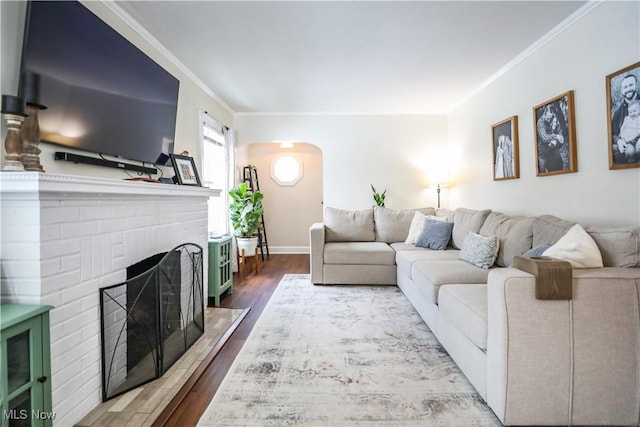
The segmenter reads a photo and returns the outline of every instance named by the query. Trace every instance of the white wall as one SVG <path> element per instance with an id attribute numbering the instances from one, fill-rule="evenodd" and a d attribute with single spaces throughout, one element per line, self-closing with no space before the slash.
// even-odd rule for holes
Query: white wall
<path id="1" fill-rule="evenodd" d="M 182 71 L 101 2 L 83 1 L 84 5 L 177 78 L 180 82 L 174 152 L 179 153 L 186 150 L 196 159 L 196 165 L 200 165 L 200 151 L 198 111 L 206 111 L 225 125 L 233 128 L 233 115 L 217 102 Z M 0 1 L 2 50 L 1 73 L 1 94 L 17 94 L 26 2 Z M 71 149 L 49 144 L 39 144 L 42 151 L 40 156 L 42 165 L 47 173 L 55 173 L 105 177 L 119 179 L 127 178 L 126 174 L 120 170 L 88 165 L 77 165 L 66 162 L 54 161 L 53 156 L 54 151 L 78 152 Z M 5 124 L 2 120 L 2 141 L 6 132 Z M 169 176 L 173 176 L 173 171 L 169 168 L 165 170 Z M 2 164 L 4 164 L 4 143 L 2 146 Z"/>
<path id="2" fill-rule="evenodd" d="M 640 225 L 640 169 L 609 170 L 605 76 L 638 61 L 640 57 L 640 2 L 604 2 L 488 86 L 450 115 L 448 127 L 450 149 L 460 153 L 458 185 L 452 189 L 452 207 L 490 208 L 508 213 L 533 215 L 547 213 L 593 225 Z M 575 90 L 575 110 L 577 137 L 578 172 L 552 176 L 536 177 L 534 136 L 533 107 L 569 90 Z M 513 115 L 519 116 L 520 179 L 493 182 L 491 125 Z"/>
<path id="3" fill-rule="evenodd" d="M 304 141 L 319 147 L 322 152 L 324 205 L 345 209 L 366 209 L 374 205 L 370 184 L 374 185 L 378 191 L 387 190 L 387 207 L 401 209 L 436 205 L 436 193 L 434 189 L 428 189 L 429 173 L 439 167 L 447 140 L 446 116 L 412 115 L 408 116 L 376 115 L 236 115 L 237 143 L 239 147 L 256 142 L 267 142 L 283 140 Z M 447 204 L 446 190 L 443 194 L 443 207 Z"/>

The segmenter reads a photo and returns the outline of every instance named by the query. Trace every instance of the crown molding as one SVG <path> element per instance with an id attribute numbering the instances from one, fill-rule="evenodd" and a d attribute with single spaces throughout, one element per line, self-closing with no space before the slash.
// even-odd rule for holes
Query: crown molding
<path id="1" fill-rule="evenodd" d="M 445 111 L 423 112 L 320 112 L 236 112 L 221 98 L 214 92 L 137 21 L 122 9 L 116 2 L 108 0 L 101 0 L 102 3 L 120 18 L 145 40 L 217 102 L 230 114 L 235 117 L 280 116 L 396 116 L 400 115 L 415 116 L 437 116 L 450 114 L 468 101 L 504 74 L 522 62 L 589 13 L 606 0 L 590 0 L 519 54 L 464 97 L 453 104 L 449 110 Z"/>
<path id="2" fill-rule="evenodd" d="M 448 113 L 440 112 L 236 112 L 234 117 L 250 117 L 273 116 L 299 116 L 303 117 L 314 116 L 446 116 Z"/>
<path id="3" fill-rule="evenodd" d="M 507 72 L 523 61 L 563 32 L 585 16 L 606 0 L 597 0 L 595 1 L 589 1 L 561 22 L 522 52 L 501 68 L 495 73 L 473 90 L 466 96 L 454 104 L 452 108 L 444 114 L 450 114 L 468 101 L 481 91 Z"/>
<path id="4" fill-rule="evenodd" d="M 158 40 L 150 33 L 136 20 L 119 6 L 116 1 L 104 0 L 100 0 L 103 4 L 127 24 L 131 28 L 161 54 L 218 103 L 224 109 L 231 115 L 237 114 L 227 103 L 214 92 L 201 80 L 183 63 L 176 57 Z"/>

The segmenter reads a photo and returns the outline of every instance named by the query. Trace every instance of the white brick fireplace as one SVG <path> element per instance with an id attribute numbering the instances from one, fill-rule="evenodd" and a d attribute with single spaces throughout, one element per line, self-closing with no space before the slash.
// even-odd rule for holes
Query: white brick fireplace
<path id="1" fill-rule="evenodd" d="M 207 199 L 219 195 L 219 191 L 203 188 L 74 176 L 19 172 L 1 172 L 0 176 L 1 214 L 1 237 L 0 258 L 2 303 L 48 304 L 54 307 L 51 312 L 51 353 L 53 404 L 57 426 L 71 426 L 101 402 L 99 288 L 123 282 L 126 278 L 126 267 L 154 254 L 167 251 L 182 243 L 190 242 L 200 245 L 204 252 L 204 278 L 207 278 Z"/>

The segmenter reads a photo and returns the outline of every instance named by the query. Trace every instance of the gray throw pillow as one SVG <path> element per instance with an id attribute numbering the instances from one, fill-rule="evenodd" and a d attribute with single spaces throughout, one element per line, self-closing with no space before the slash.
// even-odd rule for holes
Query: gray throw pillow
<path id="1" fill-rule="evenodd" d="M 491 267 L 494 263 L 499 249 L 499 242 L 496 236 L 487 237 L 471 232 L 470 231 L 465 239 L 458 258 L 465 261 L 482 268 L 487 269 Z"/>
<path id="2" fill-rule="evenodd" d="M 454 223 L 425 219 L 423 229 L 416 241 L 416 246 L 426 248 L 437 250 L 445 250 L 447 247 L 450 240 Z"/>

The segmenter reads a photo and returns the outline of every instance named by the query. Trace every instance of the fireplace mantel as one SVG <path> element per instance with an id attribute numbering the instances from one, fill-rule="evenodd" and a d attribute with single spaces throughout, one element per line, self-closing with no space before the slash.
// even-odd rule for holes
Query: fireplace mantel
<path id="1" fill-rule="evenodd" d="M 210 197 L 220 196 L 220 191 L 199 187 L 33 172 L 4 172 L 0 173 L 1 220 L 0 247 L 0 298 L 5 303 L 49 305 L 54 307 L 50 313 L 53 407 L 58 425 L 74 425 L 101 402 L 101 395 L 99 289 L 126 281 L 126 267 L 152 255 L 166 251 L 189 241 L 203 248 L 203 260 L 208 260 L 208 202 Z M 205 261 L 203 277 L 207 277 L 207 266 Z"/>
<path id="2" fill-rule="evenodd" d="M 172 185 L 141 181 L 125 180 L 69 175 L 32 172 L 12 172 L 2 171 L 0 175 L 0 191 L 3 197 L 11 195 L 31 196 L 63 193 L 69 195 L 116 196 L 136 196 L 189 197 L 218 197 L 222 190 L 203 187 Z"/>

